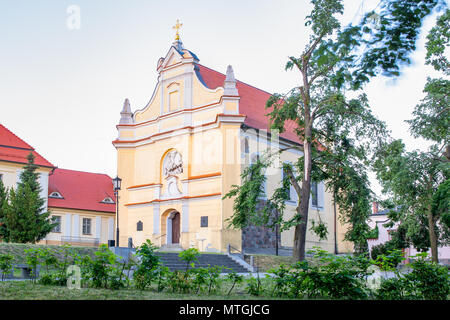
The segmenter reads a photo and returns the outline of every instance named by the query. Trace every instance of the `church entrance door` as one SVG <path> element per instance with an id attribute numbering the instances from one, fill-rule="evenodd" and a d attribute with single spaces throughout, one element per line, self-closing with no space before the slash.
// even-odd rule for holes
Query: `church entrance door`
<path id="1" fill-rule="evenodd" d="M 177 244 L 180 242 L 180 216 L 179 212 L 175 212 L 172 219 L 172 243 Z"/>

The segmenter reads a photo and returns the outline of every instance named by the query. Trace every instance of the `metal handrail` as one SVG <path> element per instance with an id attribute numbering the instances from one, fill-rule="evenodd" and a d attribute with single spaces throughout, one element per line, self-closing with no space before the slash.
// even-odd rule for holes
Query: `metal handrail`
<path id="1" fill-rule="evenodd" d="M 231 252 L 232 250 L 236 251 L 242 256 L 244 256 L 244 253 L 240 250 L 232 246 L 230 245 L 232 244 L 228 244 L 228 253 L 231 254 L 233 253 Z"/>
<path id="2" fill-rule="evenodd" d="M 155 238 L 155 240 L 167 235 L 168 234 L 163 234 Z"/>

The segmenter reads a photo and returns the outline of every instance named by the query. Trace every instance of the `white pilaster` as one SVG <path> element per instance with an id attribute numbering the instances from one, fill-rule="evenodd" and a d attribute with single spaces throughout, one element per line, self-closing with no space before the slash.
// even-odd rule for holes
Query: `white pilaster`
<path id="1" fill-rule="evenodd" d="M 72 226 L 72 214 L 68 213 L 66 214 L 65 214 L 64 218 L 65 222 L 64 220 L 65 225 L 64 236 L 69 237 L 71 236 Z"/>
<path id="2" fill-rule="evenodd" d="M 188 200 L 182 200 L 182 215 L 181 213 L 182 221 L 182 227 L 181 231 L 184 232 L 189 232 L 189 204 Z"/>
<path id="3" fill-rule="evenodd" d="M 80 226 L 80 218 L 78 214 L 74 214 L 73 217 L 73 224 L 72 235 L 75 237 L 79 237 L 81 235 Z"/>
<path id="4" fill-rule="evenodd" d="M 114 218 L 109 218 L 108 221 L 108 240 L 114 240 Z"/>
<path id="5" fill-rule="evenodd" d="M 158 204 L 154 204 L 153 207 L 153 233 L 156 235 L 160 234 L 160 205 Z"/>
<path id="6" fill-rule="evenodd" d="M 98 215 L 95 219 L 95 237 L 99 239 L 100 241 L 101 237 L 101 217 L 99 216 Z"/>

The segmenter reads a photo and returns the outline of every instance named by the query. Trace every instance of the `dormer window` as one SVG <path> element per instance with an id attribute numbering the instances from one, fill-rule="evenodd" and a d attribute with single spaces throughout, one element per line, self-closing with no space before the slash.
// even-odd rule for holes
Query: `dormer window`
<path id="1" fill-rule="evenodd" d="M 100 202 L 104 203 L 113 204 L 114 202 L 112 198 L 108 197 L 107 197 Z"/>
<path id="2" fill-rule="evenodd" d="M 62 195 L 58 192 L 54 191 L 56 192 L 52 192 L 49 196 L 51 198 L 63 199 Z"/>

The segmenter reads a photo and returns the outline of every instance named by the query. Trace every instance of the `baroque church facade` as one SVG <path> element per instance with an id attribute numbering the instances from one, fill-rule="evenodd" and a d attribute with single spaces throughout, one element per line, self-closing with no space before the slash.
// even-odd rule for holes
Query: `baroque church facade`
<path id="1" fill-rule="evenodd" d="M 233 69 L 230 65 L 223 74 L 200 64 L 197 55 L 185 48 L 177 33 L 177 38 L 165 56 L 157 62 L 158 81 L 148 105 L 132 113 L 130 102 L 126 98 L 117 128 L 119 136 L 112 142 L 117 151 L 118 175 L 122 180 L 122 188 L 119 193 L 119 216 L 120 244 L 127 243 L 130 237 L 136 246 L 150 239 L 156 246 L 184 248 L 194 247 L 205 252 L 226 252 L 230 246 L 239 250 L 257 248 L 272 248 L 277 244 L 283 247 L 293 247 L 294 229 L 281 232 L 277 237 L 273 231 L 263 227 L 251 227 L 241 230 L 232 229 L 227 221 L 233 214 L 233 199 L 222 199 L 233 185 L 240 185 L 242 170 L 267 150 L 302 145 L 290 127 L 280 135 L 271 134 L 265 104 L 271 94 L 235 79 Z M 313 188 L 313 196 L 310 205 L 310 220 L 322 220 L 329 228 L 328 239 L 321 241 L 311 232 L 307 237 L 307 249 L 317 245 L 331 252 L 349 252 L 352 246 L 342 240 L 346 228 L 339 223 L 331 194 L 326 191 L 323 183 L 316 183 Z M 281 166 L 275 166 L 266 172 L 267 180 L 264 186 L 264 194 L 269 195 L 281 181 Z M 302 153 L 298 148 L 284 151 L 280 156 L 279 163 L 286 162 L 294 163 Z M 286 218 L 294 215 L 298 200 L 292 187 L 291 198 L 287 203 Z M 261 197 L 262 205 L 265 197 Z"/>

